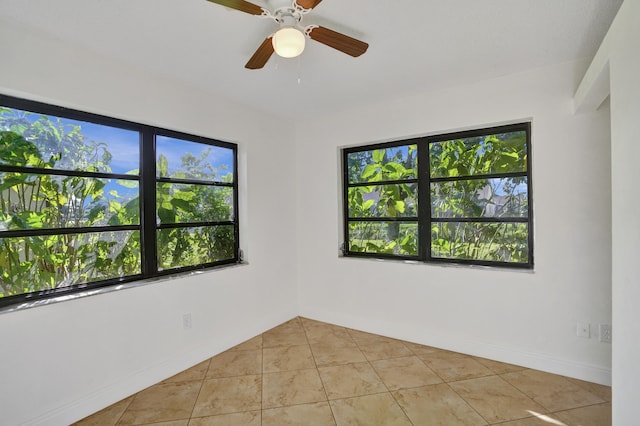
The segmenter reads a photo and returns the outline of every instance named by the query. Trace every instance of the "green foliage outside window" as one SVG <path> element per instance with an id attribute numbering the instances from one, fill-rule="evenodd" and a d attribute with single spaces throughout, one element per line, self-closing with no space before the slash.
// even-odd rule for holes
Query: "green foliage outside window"
<path id="1" fill-rule="evenodd" d="M 434 142 L 429 145 L 430 173 L 431 178 L 470 178 L 457 180 L 443 180 L 430 183 L 431 213 L 433 218 L 466 218 L 471 222 L 445 222 L 431 221 L 431 257 L 442 258 L 517 263 L 528 263 L 528 223 L 494 222 L 489 223 L 473 222 L 475 218 L 528 218 L 527 140 L 525 131 L 517 131 Z M 497 177 L 483 178 L 488 175 Z"/>
<path id="2" fill-rule="evenodd" d="M 452 138 L 442 137 L 428 137 L 410 145 L 399 145 L 375 147 L 359 151 L 353 148 L 345 153 L 346 228 L 347 254 L 365 253 L 420 258 L 424 260 L 444 259 L 475 262 L 484 264 L 531 265 L 529 180 L 528 161 L 528 125 L 516 125 L 504 128 L 464 133 Z M 418 165 L 419 152 L 428 163 Z M 420 210 L 426 208 L 429 214 L 420 216 Z M 418 231 L 421 221 L 426 232 Z M 425 249 L 420 253 L 421 243 Z"/>
<path id="3" fill-rule="evenodd" d="M 76 286 L 87 283 L 131 277 L 153 275 L 154 271 L 143 271 L 143 258 L 139 161 L 139 132 L 131 131 L 0 107 L 0 298 Z M 198 154 L 182 150 L 177 158 L 171 155 L 172 169 L 168 169 L 169 160 L 163 154 L 158 157 L 158 175 L 200 181 L 192 184 L 157 181 L 156 188 L 158 225 L 184 223 L 191 226 L 156 230 L 158 252 L 146 254 L 157 257 L 158 271 L 213 263 L 235 258 L 236 236 L 235 224 L 233 172 L 226 163 L 232 158 L 231 149 L 185 142 L 187 147 L 198 146 L 206 148 Z M 108 131 L 119 144 L 106 138 L 106 142 L 87 134 L 100 135 Z M 211 149 L 226 158 L 212 165 Z M 209 222 L 206 226 L 193 226 L 199 222 Z M 213 221 L 232 224 L 210 225 Z M 207 180 L 228 185 L 207 184 Z"/>
<path id="4" fill-rule="evenodd" d="M 210 221 L 233 221 L 233 188 L 229 186 L 218 186 L 164 182 L 157 182 L 156 200 L 158 224 L 196 223 Z M 157 231 L 159 269 L 164 270 L 178 267 L 191 266 L 209 262 L 234 258 L 234 226 L 222 225 L 220 226 L 196 226 L 162 229 Z M 181 164 L 170 170 L 170 161 L 163 153 L 159 154 L 157 162 L 157 176 L 196 181 L 204 180 L 229 183 L 233 182 L 233 175 L 225 163 L 217 168 L 211 165 L 208 159 L 214 148 L 207 148 L 198 156 L 188 153 L 182 156 Z M 176 141 L 188 147 L 193 144 Z"/>
<path id="5" fill-rule="evenodd" d="M 140 273 L 140 233 L 136 231 L 113 231 L 0 238 L 0 297 L 40 291 Z M 115 190 L 104 191 L 108 180 L 100 178 L 8 172 L 0 172 L 0 230 L 30 230 L 105 226 L 111 223 L 138 224 L 137 199 L 124 200 Z M 32 121 L 28 114 L 0 107 L 0 164 L 28 168 L 97 171 L 104 173 L 110 172 L 111 155 L 103 143 L 85 139 L 79 126 L 73 126 L 43 115 Z"/>
<path id="6" fill-rule="evenodd" d="M 407 256 L 415 256 L 418 252 L 418 230 L 416 218 L 418 205 L 417 194 L 417 147 L 413 145 L 349 153 L 347 157 L 349 183 L 358 185 L 348 187 L 347 191 L 349 224 L 349 251 L 354 252 L 393 254 Z M 404 219 L 402 220 L 377 221 L 357 220 L 371 218 L 384 219 Z"/>

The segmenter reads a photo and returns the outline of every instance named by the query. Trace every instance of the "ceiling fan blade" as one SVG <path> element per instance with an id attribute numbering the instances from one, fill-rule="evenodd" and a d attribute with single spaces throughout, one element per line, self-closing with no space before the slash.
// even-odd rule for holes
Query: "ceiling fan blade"
<path id="1" fill-rule="evenodd" d="M 322 0 L 295 0 L 296 4 L 302 8 L 308 10 L 315 8 L 318 4 L 322 2 Z"/>
<path id="2" fill-rule="evenodd" d="M 259 6 L 244 0 L 208 0 L 208 1 L 233 9 L 248 13 L 254 15 L 262 15 L 263 12 L 263 8 Z"/>
<path id="3" fill-rule="evenodd" d="M 259 69 L 263 68 L 270 58 L 274 52 L 272 41 L 272 37 L 268 37 L 268 38 L 264 40 L 253 55 L 249 60 L 245 66 L 245 68 L 250 69 Z"/>
<path id="4" fill-rule="evenodd" d="M 318 27 L 314 27 L 309 33 L 309 37 L 314 40 L 352 56 L 357 57 L 365 53 L 369 46 L 368 44 L 338 32 L 320 26 Z"/>

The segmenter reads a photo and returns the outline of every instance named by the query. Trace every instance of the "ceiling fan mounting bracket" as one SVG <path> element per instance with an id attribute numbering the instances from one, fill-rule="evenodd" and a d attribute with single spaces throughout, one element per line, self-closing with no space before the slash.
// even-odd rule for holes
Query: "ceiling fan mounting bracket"
<path id="1" fill-rule="evenodd" d="M 305 9 L 301 7 L 293 0 L 291 7 L 282 7 L 277 9 L 273 12 L 266 9 L 263 9 L 262 17 L 270 18 L 272 19 L 282 26 L 297 26 L 302 20 L 304 14 L 309 13 L 312 9 Z"/>
<path id="2" fill-rule="evenodd" d="M 312 25 L 305 26 L 304 31 L 303 31 L 306 37 L 310 38 L 310 34 L 315 28 L 319 28 L 319 26 L 317 25 Z"/>

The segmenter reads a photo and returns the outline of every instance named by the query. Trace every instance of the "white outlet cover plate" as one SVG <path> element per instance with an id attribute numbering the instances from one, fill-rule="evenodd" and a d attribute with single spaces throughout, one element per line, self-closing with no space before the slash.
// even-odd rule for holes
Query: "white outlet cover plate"
<path id="1" fill-rule="evenodd" d="M 590 325 L 587 323 L 579 323 L 581 322 L 577 323 L 576 335 L 579 337 L 588 338 L 590 337 Z"/>

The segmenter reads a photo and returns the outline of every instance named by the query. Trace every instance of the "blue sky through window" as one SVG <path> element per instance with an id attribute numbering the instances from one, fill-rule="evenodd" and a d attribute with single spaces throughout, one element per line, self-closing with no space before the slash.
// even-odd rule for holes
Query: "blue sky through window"
<path id="1" fill-rule="evenodd" d="M 159 160 L 160 155 L 164 155 L 168 161 L 168 176 L 174 176 L 177 172 L 184 171 L 183 158 L 189 154 L 199 159 L 203 157 L 203 159 L 199 164 L 197 171 L 206 177 L 221 181 L 226 174 L 233 173 L 234 158 L 234 154 L 232 149 L 220 147 L 164 136 L 156 136 L 156 154 Z M 211 166 L 211 170 L 207 168 L 207 165 Z"/>

